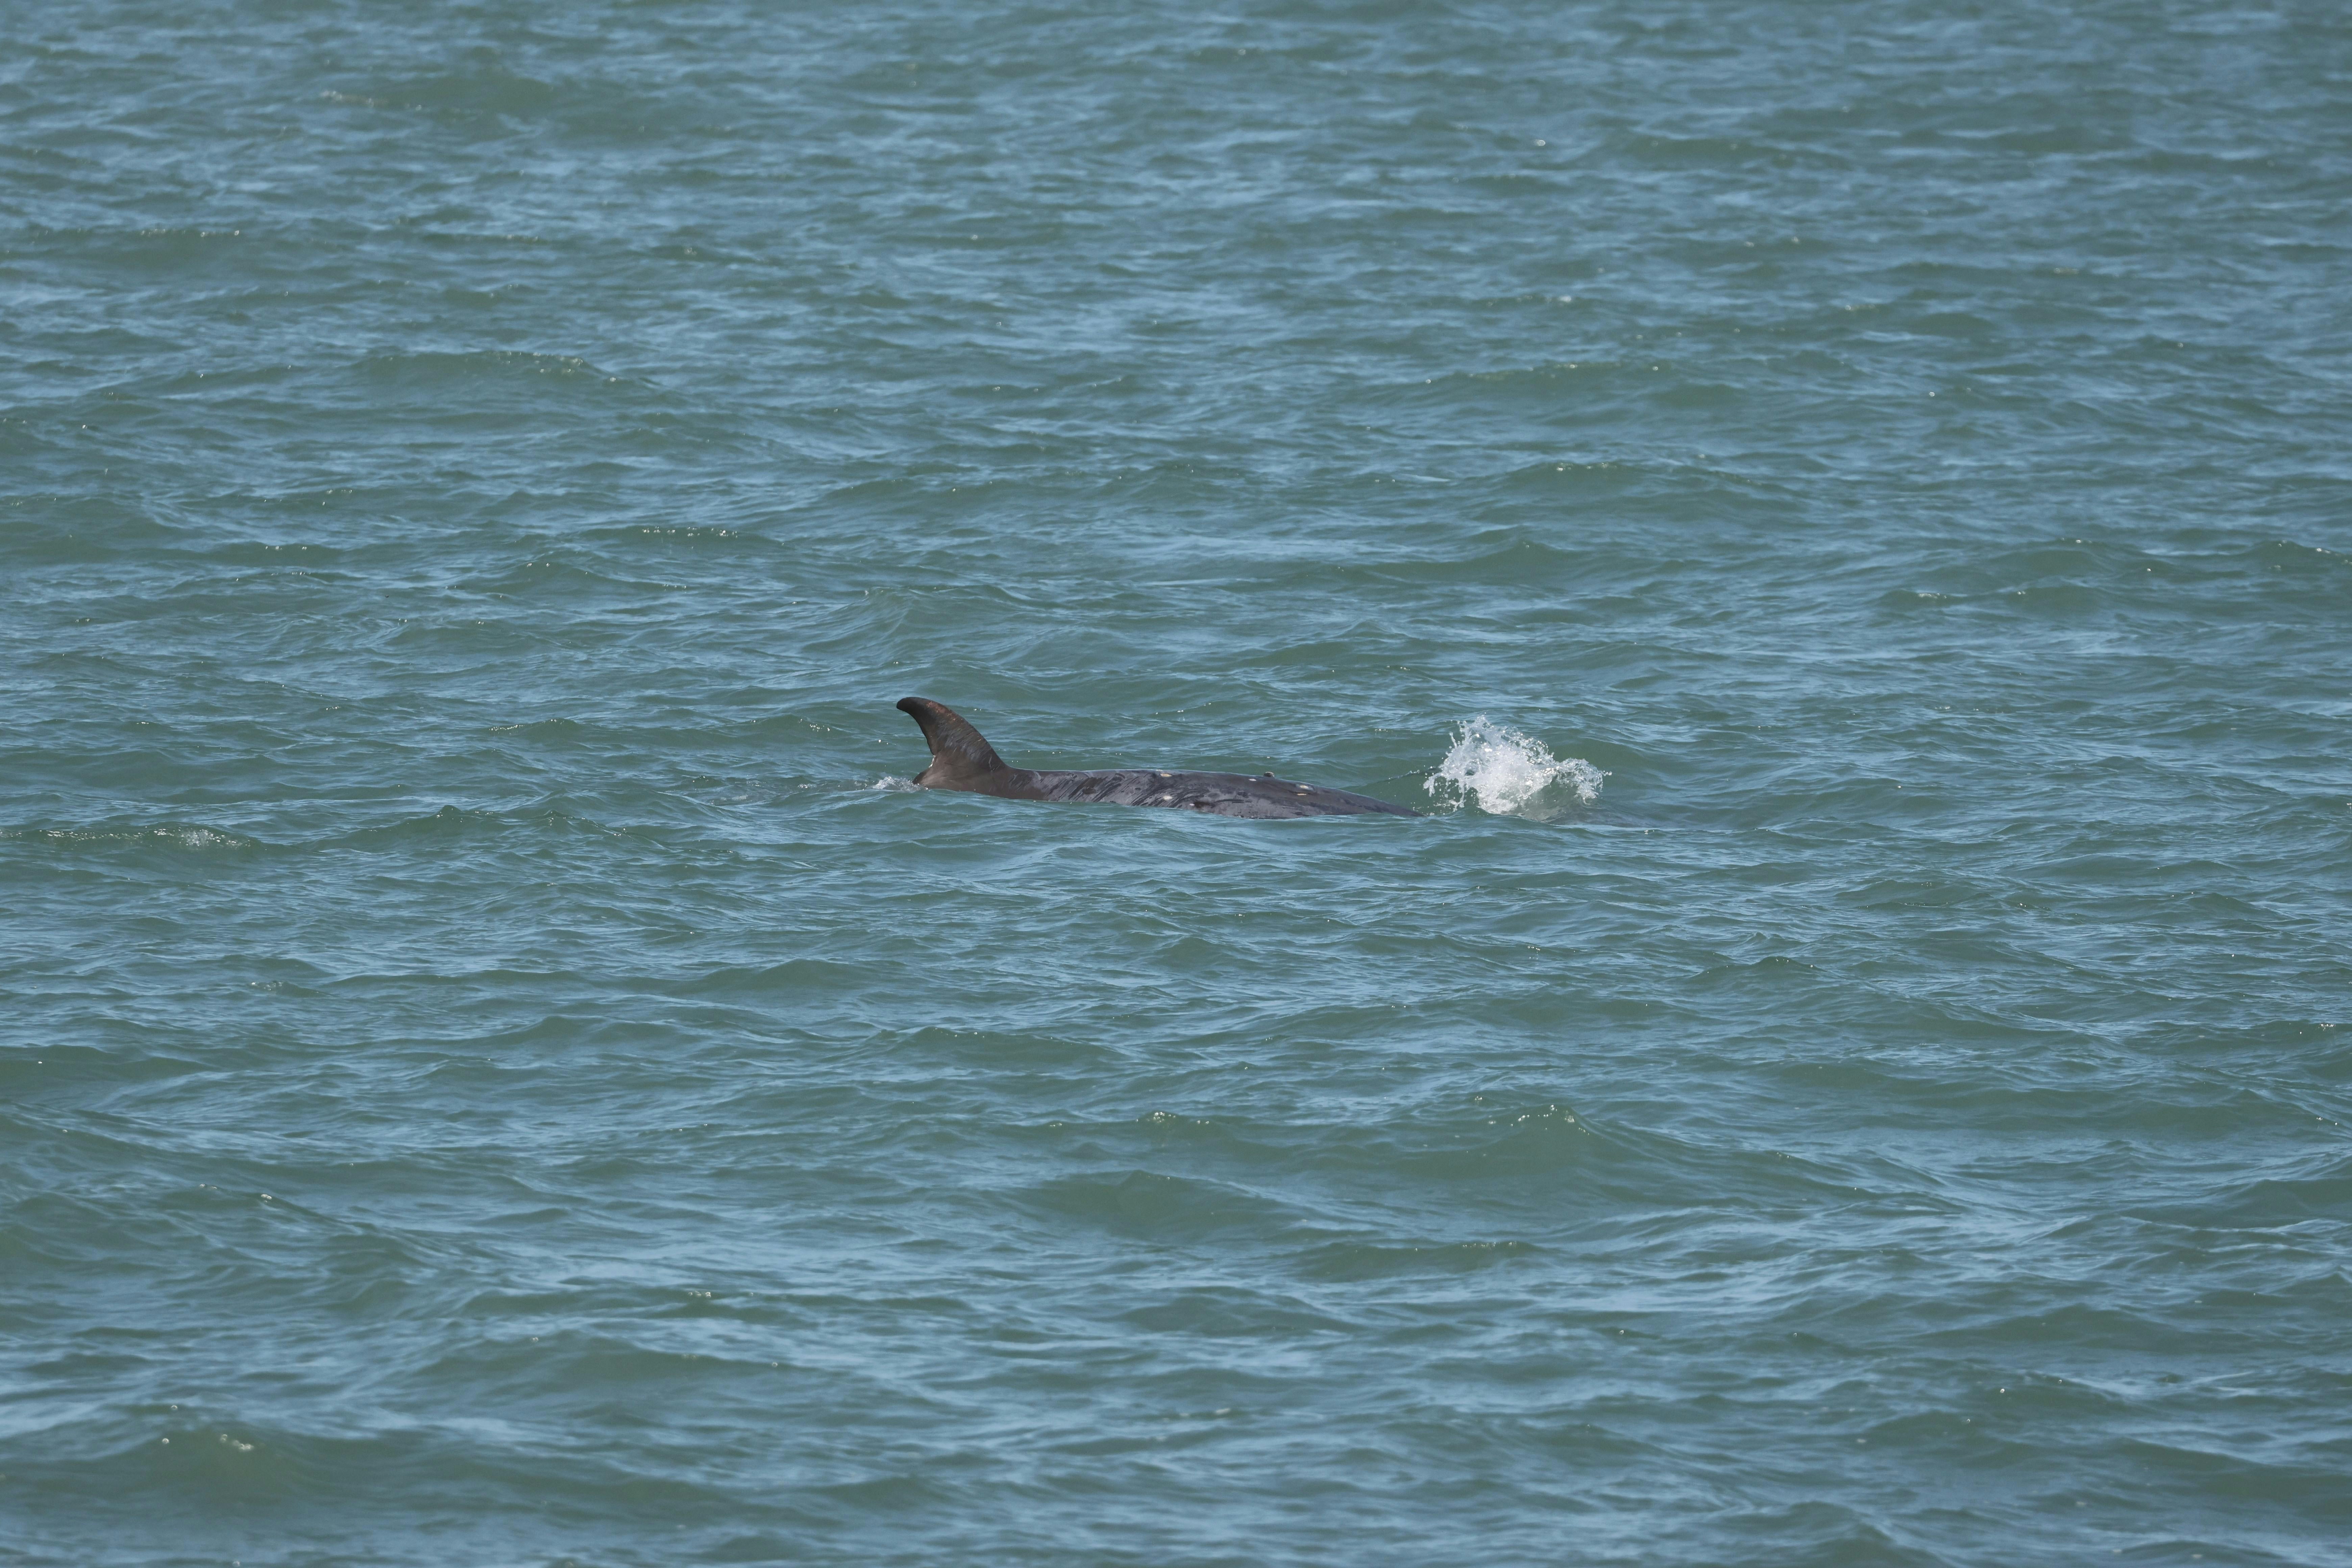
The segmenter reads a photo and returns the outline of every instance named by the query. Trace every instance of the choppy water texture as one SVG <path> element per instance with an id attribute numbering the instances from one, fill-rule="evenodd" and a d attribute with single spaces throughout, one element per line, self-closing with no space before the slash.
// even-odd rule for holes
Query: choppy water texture
<path id="1" fill-rule="evenodd" d="M 0 1562 L 14 1564 L 2344 1563 L 2352 1561 L 2352 29 L 2333 5 L 1704 4 L 947 6 L 143 5 L 9 5 L 0 87 Z M 1018 765 L 1270 769 L 1432 814 L 1265 825 L 879 789 L 924 763 L 905 694 L 960 708 Z"/>

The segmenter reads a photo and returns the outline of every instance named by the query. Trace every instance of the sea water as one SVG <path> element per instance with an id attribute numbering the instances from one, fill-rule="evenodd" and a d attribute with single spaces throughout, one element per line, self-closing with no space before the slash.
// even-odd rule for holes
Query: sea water
<path id="1" fill-rule="evenodd" d="M 1321 3 L 834 5 L 90 2 L 6 7 L 0 93 L 0 1563 L 21 1564 L 2344 1563 L 2352 1561 L 2352 26 L 2323 4 Z M 1270 770 L 1425 813 L 1271 824 L 925 793 L 907 694 L 956 707 L 1018 765 Z"/>

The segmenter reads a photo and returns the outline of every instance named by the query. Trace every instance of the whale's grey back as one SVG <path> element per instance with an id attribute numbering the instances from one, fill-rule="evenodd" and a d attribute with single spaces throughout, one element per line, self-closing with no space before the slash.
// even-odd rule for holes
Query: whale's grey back
<path id="1" fill-rule="evenodd" d="M 1233 817 L 1270 819 L 1326 816 L 1379 814 L 1412 816 L 1420 814 L 1360 794 L 1279 779 L 1271 774 L 1247 775 L 1220 773 L 1103 770 L 1080 772 L 1036 772 L 1028 775 L 1039 791 L 1035 798 L 1064 803 L 1092 803 L 1189 809 Z"/>

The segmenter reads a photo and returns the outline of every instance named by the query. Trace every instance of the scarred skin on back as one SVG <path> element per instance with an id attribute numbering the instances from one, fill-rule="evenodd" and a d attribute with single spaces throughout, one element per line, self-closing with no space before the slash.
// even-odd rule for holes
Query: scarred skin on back
<path id="1" fill-rule="evenodd" d="M 1014 800 L 1170 807 L 1240 818 L 1270 819 L 1342 815 L 1379 814 L 1412 816 L 1420 814 L 1363 795 L 1261 775 L 1129 769 L 1076 771 L 1039 771 L 1010 767 L 973 727 L 942 703 L 910 696 L 896 705 L 916 720 L 931 749 L 932 762 L 911 781 L 919 787 L 982 794 Z"/>

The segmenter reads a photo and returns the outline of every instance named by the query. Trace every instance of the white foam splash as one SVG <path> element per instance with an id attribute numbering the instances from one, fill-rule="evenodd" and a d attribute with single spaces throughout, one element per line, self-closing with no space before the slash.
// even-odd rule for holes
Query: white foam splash
<path id="1" fill-rule="evenodd" d="M 1481 715 L 1456 727 L 1451 750 L 1425 783 L 1426 791 L 1452 810 L 1474 805 L 1483 812 L 1546 821 L 1571 805 L 1589 805 L 1599 799 L 1605 773 L 1581 758 L 1555 758 L 1542 742 Z"/>

